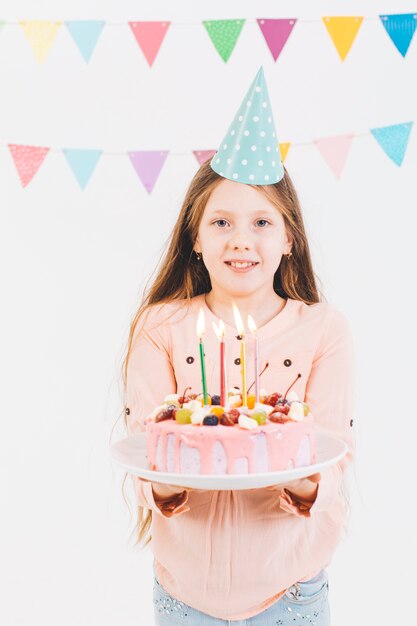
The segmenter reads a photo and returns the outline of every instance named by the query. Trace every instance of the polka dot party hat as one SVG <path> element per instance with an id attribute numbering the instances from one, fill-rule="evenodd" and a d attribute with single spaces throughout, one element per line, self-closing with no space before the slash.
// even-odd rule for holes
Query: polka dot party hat
<path id="1" fill-rule="evenodd" d="M 211 166 L 214 171 L 225 178 L 238 182 L 257 185 L 265 185 L 277 183 L 284 177 L 284 171 L 269 98 L 263 70 L 261 66 L 219 148 L 211 161 Z"/>

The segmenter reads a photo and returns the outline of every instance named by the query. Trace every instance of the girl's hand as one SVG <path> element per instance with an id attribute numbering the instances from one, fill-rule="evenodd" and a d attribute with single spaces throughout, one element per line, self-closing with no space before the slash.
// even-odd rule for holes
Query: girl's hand
<path id="1" fill-rule="evenodd" d="M 278 485 L 273 485 L 266 488 L 269 490 L 281 490 L 285 488 L 287 490 L 297 498 L 302 499 L 300 500 L 314 501 L 317 491 L 319 482 L 321 478 L 321 473 L 316 473 L 307 477 L 288 482 L 289 483 Z"/>

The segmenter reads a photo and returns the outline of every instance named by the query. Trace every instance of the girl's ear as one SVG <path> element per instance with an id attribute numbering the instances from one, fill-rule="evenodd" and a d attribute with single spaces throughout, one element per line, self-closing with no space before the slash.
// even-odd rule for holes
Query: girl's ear
<path id="1" fill-rule="evenodd" d="M 199 241 L 198 237 L 197 237 L 194 243 L 193 248 L 194 252 L 199 253 L 201 252 L 200 245 L 199 246 Z"/>
<path id="2" fill-rule="evenodd" d="M 284 254 L 287 254 L 292 251 L 291 250 L 293 245 L 293 240 L 291 236 L 290 236 L 287 231 L 286 236 L 286 240 L 284 248 Z"/>

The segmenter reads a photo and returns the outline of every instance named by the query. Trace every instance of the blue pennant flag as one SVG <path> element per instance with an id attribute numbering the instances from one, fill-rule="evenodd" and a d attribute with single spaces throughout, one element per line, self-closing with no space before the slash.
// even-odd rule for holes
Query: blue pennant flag
<path id="1" fill-rule="evenodd" d="M 390 159 L 399 166 L 402 164 L 407 146 L 413 122 L 409 122 L 370 130 L 373 136 Z"/>
<path id="2" fill-rule="evenodd" d="M 63 149 L 63 152 L 82 190 L 84 190 L 95 168 L 102 153 L 102 150 L 86 149 Z"/>
<path id="3" fill-rule="evenodd" d="M 379 16 L 388 34 L 396 47 L 403 57 L 405 57 L 417 26 L 417 14 L 413 13 L 408 14 L 403 14 L 381 15 Z"/>
<path id="4" fill-rule="evenodd" d="M 79 20 L 75 21 L 64 21 L 72 37 L 83 57 L 86 63 L 88 63 L 94 50 L 105 23 L 105 21 L 95 20 Z"/>

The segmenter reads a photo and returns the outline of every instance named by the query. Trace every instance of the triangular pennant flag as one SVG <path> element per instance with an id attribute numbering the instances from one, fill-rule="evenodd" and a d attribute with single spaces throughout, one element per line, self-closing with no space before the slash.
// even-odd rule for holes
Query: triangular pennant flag
<path id="1" fill-rule="evenodd" d="M 170 25 L 170 21 L 150 21 L 144 22 L 129 22 L 129 25 L 138 44 L 142 50 L 147 61 L 151 67 L 157 55 Z"/>
<path id="2" fill-rule="evenodd" d="M 227 19 L 225 20 L 217 20 L 203 21 L 203 24 L 207 31 L 217 51 L 223 60 L 227 62 L 235 46 L 246 19 L 240 19 L 236 20 L 232 19 Z"/>
<path id="3" fill-rule="evenodd" d="M 31 47 L 36 60 L 40 63 L 44 62 L 56 37 L 58 31 L 62 24 L 62 22 L 55 22 L 43 20 L 24 20 L 19 22 L 25 36 Z"/>
<path id="4" fill-rule="evenodd" d="M 193 153 L 197 160 L 200 166 L 201 165 L 210 158 L 211 159 L 216 152 L 216 150 L 196 150 L 198 151 L 193 151 Z"/>
<path id="5" fill-rule="evenodd" d="M 381 15 L 379 16 L 386 31 L 402 56 L 405 57 L 417 26 L 417 14 L 409 13 L 411 14 L 403 14 Z"/>
<path id="6" fill-rule="evenodd" d="M 336 16 L 334 17 L 322 17 L 323 21 L 331 38 L 342 61 L 345 59 L 356 37 L 358 31 L 363 21 L 363 17 L 344 17 Z"/>
<path id="7" fill-rule="evenodd" d="M 0 34 L 2 30 L 5 22 L 4 20 L 0 20 Z"/>
<path id="8" fill-rule="evenodd" d="M 259 18 L 257 22 L 264 36 L 266 42 L 275 61 L 276 61 L 286 43 L 288 38 L 292 31 L 297 20 L 295 18 L 287 19 L 267 19 Z"/>
<path id="9" fill-rule="evenodd" d="M 369 129 L 378 143 L 390 159 L 399 166 L 402 164 L 407 146 L 413 122 L 399 124 L 373 129 Z"/>
<path id="10" fill-rule="evenodd" d="M 39 147 L 23 145 L 8 144 L 9 149 L 23 187 L 27 186 L 39 169 L 49 151 L 49 147 Z"/>
<path id="11" fill-rule="evenodd" d="M 282 162 L 284 163 L 288 154 L 289 149 L 292 143 L 286 142 L 282 143 L 279 143 L 279 148 Z"/>
<path id="12" fill-rule="evenodd" d="M 86 63 L 88 63 L 95 48 L 99 37 L 105 24 L 105 21 L 99 20 L 77 20 L 73 21 L 64 21 L 73 39 Z"/>
<path id="13" fill-rule="evenodd" d="M 337 178 L 340 178 L 352 144 L 353 135 L 348 134 L 344 135 L 341 135 L 317 139 L 314 142 L 322 156 L 331 170 Z"/>
<path id="14" fill-rule="evenodd" d="M 158 178 L 169 152 L 167 151 L 130 151 L 128 155 L 135 170 L 149 194 L 151 193 Z"/>
<path id="15" fill-rule="evenodd" d="M 64 149 L 62 150 L 71 169 L 77 180 L 82 190 L 84 190 L 95 168 L 102 153 L 102 150 L 88 149 Z"/>

